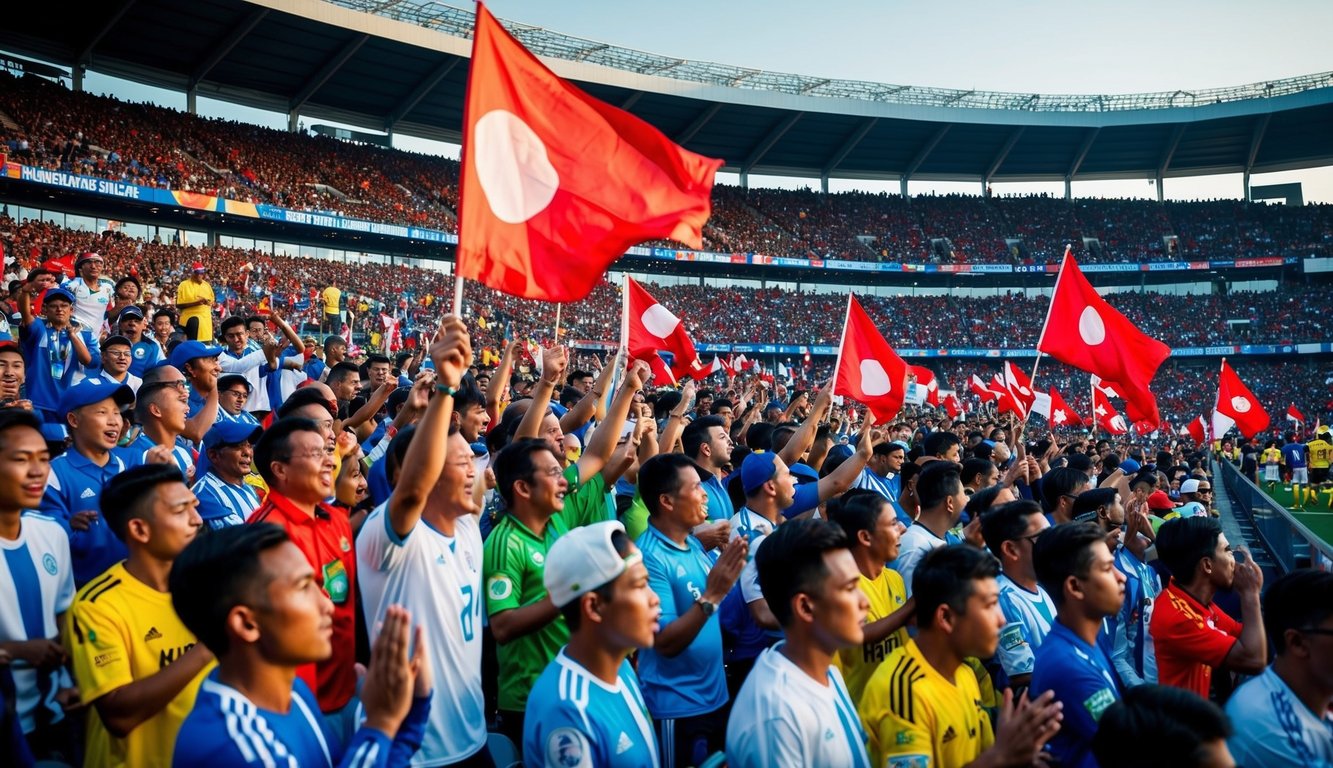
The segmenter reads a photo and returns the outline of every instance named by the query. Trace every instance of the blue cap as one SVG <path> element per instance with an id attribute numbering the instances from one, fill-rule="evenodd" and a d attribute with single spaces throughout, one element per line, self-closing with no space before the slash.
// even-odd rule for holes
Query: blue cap
<path id="1" fill-rule="evenodd" d="M 213 448 L 223 445 L 232 445 L 247 442 L 256 443 L 263 431 L 262 426 L 238 421 L 217 421 L 204 436 L 203 441 L 205 448 Z"/>
<path id="2" fill-rule="evenodd" d="M 143 310 L 139 307 L 135 305 L 129 305 L 123 308 L 122 308 L 117 316 L 118 320 L 123 319 L 127 316 L 134 316 L 140 319 L 146 319 Z"/>
<path id="3" fill-rule="evenodd" d="M 1119 467 L 1127 476 L 1138 472 L 1141 467 L 1139 462 L 1131 458 L 1127 458 L 1121 463 Z"/>
<path id="4" fill-rule="evenodd" d="M 190 340 L 181 343 L 171 352 L 167 363 L 179 369 L 183 369 L 184 364 L 194 359 L 208 357 L 218 357 L 223 351 L 222 347 L 210 346 L 198 341 Z"/>
<path id="5" fill-rule="evenodd" d="M 99 377 L 90 377 L 65 390 L 60 399 L 59 406 L 60 414 L 62 418 L 72 411 L 82 407 L 96 403 L 109 398 L 114 398 L 118 406 L 126 406 L 135 402 L 135 394 L 131 387 L 124 384 L 118 384 Z"/>
<path id="6" fill-rule="evenodd" d="M 803 463 L 793 463 L 789 468 L 790 472 L 796 477 L 798 484 L 808 482 L 817 482 L 819 479 L 819 473 L 812 467 Z"/>
<path id="7" fill-rule="evenodd" d="M 53 298 L 62 298 L 72 304 L 76 301 L 74 294 L 63 287 L 57 286 L 47 290 L 43 295 L 42 300 L 44 302 L 51 300 Z"/>
<path id="8" fill-rule="evenodd" d="M 769 410 L 776 409 L 781 411 L 785 411 L 786 407 L 780 401 L 776 400 L 771 400 L 766 406 L 765 410 Z"/>
<path id="9" fill-rule="evenodd" d="M 770 452 L 750 453 L 743 461 L 741 468 L 742 487 L 747 497 L 768 481 L 773 478 L 776 471 L 776 453 Z"/>

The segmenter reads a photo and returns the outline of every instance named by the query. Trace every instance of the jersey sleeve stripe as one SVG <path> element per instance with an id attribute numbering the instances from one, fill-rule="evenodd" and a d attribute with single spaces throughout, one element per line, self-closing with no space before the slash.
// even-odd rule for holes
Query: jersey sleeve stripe
<path id="1" fill-rule="evenodd" d="M 83 587 L 80 591 L 79 600 L 83 600 L 87 598 L 89 594 L 97 590 L 104 585 L 110 580 L 114 578 L 114 574 L 106 573 L 94 579 Z"/>
<path id="2" fill-rule="evenodd" d="M 90 603 L 95 603 L 99 597 L 122 583 L 120 579 L 117 578 L 94 592 L 91 592 L 84 597 Z"/>

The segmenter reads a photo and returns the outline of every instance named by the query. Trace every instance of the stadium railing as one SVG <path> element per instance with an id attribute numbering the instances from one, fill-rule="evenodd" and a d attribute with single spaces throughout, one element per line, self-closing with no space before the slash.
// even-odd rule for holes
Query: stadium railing
<path id="1" fill-rule="evenodd" d="M 1214 465 L 1220 467 L 1222 480 L 1237 513 L 1248 516 L 1264 545 L 1284 573 L 1313 564 L 1317 566 L 1333 561 L 1333 544 L 1324 541 L 1241 473 L 1231 462 L 1221 461 Z"/>

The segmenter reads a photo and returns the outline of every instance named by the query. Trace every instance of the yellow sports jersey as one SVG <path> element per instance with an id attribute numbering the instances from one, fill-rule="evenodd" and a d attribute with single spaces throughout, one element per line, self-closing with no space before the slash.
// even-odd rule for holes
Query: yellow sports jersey
<path id="1" fill-rule="evenodd" d="M 863 691 L 872 674 L 893 651 L 907 643 L 908 636 L 905 628 L 901 628 L 876 643 L 866 642 L 859 646 L 841 649 L 835 657 L 842 673 L 850 697 L 853 702 L 860 700 Z M 902 607 L 907 599 L 905 586 L 901 574 L 889 568 L 884 568 L 876 579 L 872 580 L 861 575 L 859 585 L 871 605 L 866 620 L 867 624 L 883 619 Z"/>
<path id="2" fill-rule="evenodd" d="M 338 314 L 340 311 L 340 305 L 342 294 L 341 290 L 330 285 L 323 290 L 322 296 L 325 306 L 324 310 L 326 314 Z"/>
<path id="3" fill-rule="evenodd" d="M 181 282 L 177 289 L 177 304 L 186 304 L 203 299 L 208 299 L 207 304 L 190 307 L 180 310 L 179 324 L 184 327 L 190 319 L 198 318 L 199 322 L 198 340 L 212 345 L 214 339 L 212 325 L 212 305 L 215 301 L 214 291 L 206 279 L 197 284 L 191 278 Z"/>
<path id="4" fill-rule="evenodd" d="M 896 651 L 873 673 L 858 706 L 858 711 L 869 737 L 868 749 L 872 766 L 879 768 L 951 768 L 968 764 L 995 742 L 990 720 L 983 707 L 975 673 L 966 665 L 959 665 L 952 681 L 946 679 L 925 660 L 914 640 L 910 640 Z"/>
<path id="5" fill-rule="evenodd" d="M 1265 465 L 1272 464 L 1283 464 L 1281 450 L 1275 448 L 1267 448 L 1263 450 L 1260 463 Z"/>
<path id="6" fill-rule="evenodd" d="M 1318 438 L 1307 443 L 1307 447 L 1309 452 L 1309 467 L 1313 469 L 1328 469 L 1330 465 L 1330 459 L 1333 459 L 1333 444 L 1327 441 L 1322 438 Z"/>
<path id="7" fill-rule="evenodd" d="M 69 611 L 67 635 L 72 641 L 70 655 L 83 702 L 90 703 L 115 689 L 153 675 L 182 656 L 197 641 L 175 614 L 169 593 L 159 592 L 132 577 L 120 562 L 82 587 Z M 115 738 L 105 729 L 94 707 L 89 707 L 85 767 L 167 768 L 171 766 L 176 734 L 192 708 L 201 681 L 215 664 L 210 664 L 161 711 L 133 729 L 125 738 Z"/>

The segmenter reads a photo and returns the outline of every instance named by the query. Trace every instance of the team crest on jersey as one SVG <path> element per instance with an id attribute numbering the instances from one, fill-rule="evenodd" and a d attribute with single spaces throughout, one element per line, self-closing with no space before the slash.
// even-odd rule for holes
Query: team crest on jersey
<path id="1" fill-rule="evenodd" d="M 544 566 L 544 554 L 534 550 L 531 554 L 531 559 L 533 563 L 538 566 Z"/>
<path id="2" fill-rule="evenodd" d="M 44 553 L 42 560 L 43 568 L 52 576 L 56 575 L 57 571 L 57 562 L 53 555 L 49 553 Z"/>
<path id="3" fill-rule="evenodd" d="M 585 749 L 585 739 L 579 732 L 571 728 L 558 728 L 548 736 L 546 744 L 546 764 L 563 768 L 576 768 L 591 765 L 590 756 Z"/>
<path id="4" fill-rule="evenodd" d="M 502 600 L 507 598 L 512 594 L 513 588 L 511 580 L 507 576 L 501 575 L 496 575 L 489 580 L 488 587 L 488 591 L 489 597 L 493 600 Z"/>
<path id="5" fill-rule="evenodd" d="M 911 744 L 915 738 L 911 731 L 903 730 L 897 733 L 895 737 L 895 743 L 898 745 L 904 745 Z"/>
<path id="6" fill-rule="evenodd" d="M 133 350 L 133 356 L 137 359 L 142 359 L 146 352 L 145 348 L 140 347 Z"/>
<path id="7" fill-rule="evenodd" d="M 340 538 L 340 543 L 341 551 L 347 552 L 351 549 L 349 540 L 345 536 Z"/>

